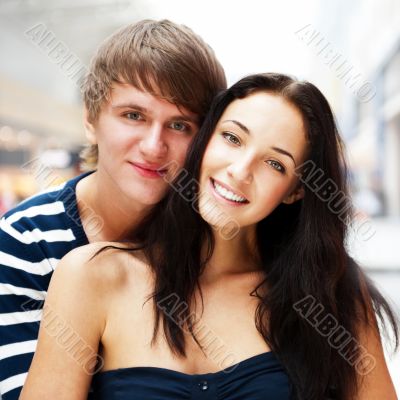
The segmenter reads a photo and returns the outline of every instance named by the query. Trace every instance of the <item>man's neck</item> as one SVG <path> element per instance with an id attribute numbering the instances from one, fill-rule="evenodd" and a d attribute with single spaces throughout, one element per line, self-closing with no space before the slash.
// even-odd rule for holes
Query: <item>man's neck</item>
<path id="1" fill-rule="evenodd" d="M 99 176 L 99 172 L 97 171 L 79 181 L 76 188 L 76 193 L 79 213 L 85 233 L 89 242 L 108 241 L 123 241 L 129 238 L 130 234 L 147 213 L 150 211 L 151 207 L 137 204 L 120 192 L 117 186 L 112 182 L 105 181 L 106 179 Z"/>

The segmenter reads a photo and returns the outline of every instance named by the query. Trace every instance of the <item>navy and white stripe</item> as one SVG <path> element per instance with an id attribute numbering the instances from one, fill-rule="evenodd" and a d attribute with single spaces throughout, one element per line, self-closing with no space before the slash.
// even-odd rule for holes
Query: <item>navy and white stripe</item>
<path id="1" fill-rule="evenodd" d="M 4 215 L 0 222 L 0 391 L 2 400 L 17 400 L 27 375 L 36 347 L 39 327 L 43 306 L 51 276 L 59 261 L 64 255 L 73 249 L 88 243 L 79 215 L 76 198 L 76 183 L 89 173 L 77 177 L 56 188 L 51 189 L 29 198 Z"/>

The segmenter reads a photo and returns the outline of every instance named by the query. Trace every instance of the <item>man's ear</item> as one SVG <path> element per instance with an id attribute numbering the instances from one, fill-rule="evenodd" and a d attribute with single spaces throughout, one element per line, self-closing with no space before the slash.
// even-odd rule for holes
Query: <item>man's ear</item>
<path id="1" fill-rule="evenodd" d="M 293 191 L 293 192 L 286 197 L 282 202 L 285 204 L 291 204 L 303 198 L 305 193 L 304 191 L 304 187 L 300 182 Z"/>
<path id="2" fill-rule="evenodd" d="M 93 124 L 89 119 L 89 114 L 86 108 L 87 107 L 84 107 L 83 118 L 84 127 L 85 131 L 85 135 L 90 144 L 97 144 L 97 138 L 95 132 L 95 128 Z"/>

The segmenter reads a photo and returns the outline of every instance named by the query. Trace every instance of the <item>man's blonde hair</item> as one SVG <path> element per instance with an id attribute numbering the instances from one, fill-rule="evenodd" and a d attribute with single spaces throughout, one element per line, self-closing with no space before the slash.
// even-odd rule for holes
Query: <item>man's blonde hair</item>
<path id="1" fill-rule="evenodd" d="M 226 80 L 224 70 L 216 58 L 212 49 L 197 35 L 190 29 L 183 25 L 179 25 L 167 20 L 156 21 L 152 20 L 143 20 L 121 29 L 112 35 L 103 42 L 91 61 L 90 66 L 82 85 L 83 98 L 90 122 L 95 122 L 99 115 L 103 104 L 110 99 L 111 86 L 113 82 L 122 82 L 131 84 L 138 89 L 160 98 L 165 99 L 179 107 L 183 107 L 198 115 L 201 123 L 214 96 L 220 91 L 226 88 Z M 92 168 L 97 164 L 98 152 L 97 145 L 91 145 L 83 151 L 81 155 L 87 167 Z"/>

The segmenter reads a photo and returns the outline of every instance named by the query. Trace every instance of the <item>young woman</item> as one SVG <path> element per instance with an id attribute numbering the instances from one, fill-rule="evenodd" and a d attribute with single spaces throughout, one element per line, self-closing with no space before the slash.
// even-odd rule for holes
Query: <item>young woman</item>
<path id="1" fill-rule="evenodd" d="M 348 254 L 345 247 L 346 232 L 351 218 L 351 208 L 346 192 L 346 173 L 341 143 L 328 102 L 314 85 L 277 74 L 261 74 L 244 78 L 217 97 L 199 134 L 191 145 L 185 167 L 171 183 L 171 191 L 132 235 L 132 244 L 101 243 L 74 250 L 61 261 L 51 283 L 39 336 L 39 343 L 21 399 L 85 399 L 94 372 L 94 399 L 249 399 L 253 400 L 276 399 L 397 399 L 384 359 L 377 321 L 386 315 L 397 337 L 396 321 L 387 303 Z M 85 357 L 76 348 L 76 343 L 83 345 Z"/>

